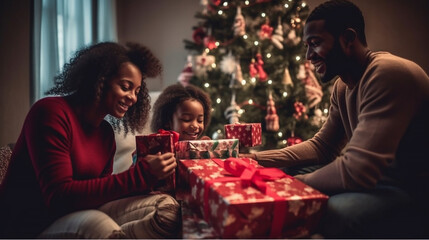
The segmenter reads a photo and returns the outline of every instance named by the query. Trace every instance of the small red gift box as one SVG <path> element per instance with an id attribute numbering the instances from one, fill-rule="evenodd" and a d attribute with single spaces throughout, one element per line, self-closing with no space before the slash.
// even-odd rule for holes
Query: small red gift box
<path id="1" fill-rule="evenodd" d="M 179 141 L 176 145 L 176 159 L 203 159 L 218 158 L 225 159 L 231 157 L 238 157 L 239 149 L 239 141 L 236 139 L 221 139 L 217 140 L 193 140 Z"/>
<path id="2" fill-rule="evenodd" d="M 204 218 L 216 231 L 221 238 L 297 238 L 308 237 L 317 225 L 329 197 L 275 168 L 264 168 L 251 162 L 246 162 L 239 158 L 229 158 L 225 160 L 215 159 L 179 160 L 179 176 L 189 183 L 192 205 L 199 205 L 199 210 Z"/>
<path id="3" fill-rule="evenodd" d="M 144 160 L 145 155 L 154 155 L 158 153 L 165 153 L 170 152 L 175 153 L 175 148 L 174 144 L 178 141 L 178 137 L 177 133 L 160 130 L 159 133 L 147 135 L 140 135 L 136 136 L 136 153 L 133 157 L 134 164 L 138 161 Z M 164 191 L 171 191 L 175 189 L 175 172 L 171 175 L 163 180 L 158 181 L 153 190 Z"/>
<path id="4" fill-rule="evenodd" d="M 228 124 L 224 125 L 227 140 L 228 139 L 239 139 L 240 145 L 240 146 L 247 147 L 251 147 L 259 145 L 262 143 L 261 136 L 262 132 L 260 123 L 238 123 L 236 124 Z"/>

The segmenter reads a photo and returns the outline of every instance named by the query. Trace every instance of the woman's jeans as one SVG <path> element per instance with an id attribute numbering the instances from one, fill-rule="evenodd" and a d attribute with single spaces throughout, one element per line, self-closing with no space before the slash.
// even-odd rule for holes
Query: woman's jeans
<path id="1" fill-rule="evenodd" d="M 163 194 L 156 194 L 152 195 L 137 196 L 125 198 L 110 202 L 97 209 L 85 210 L 74 212 L 64 216 L 56 221 L 43 232 L 39 236 L 39 238 L 94 238 L 100 239 L 113 238 L 138 238 L 142 239 L 153 238 L 177 238 L 180 228 L 180 207 L 176 200 L 169 195 Z"/>
<path id="2" fill-rule="evenodd" d="M 428 216 L 425 212 L 429 203 L 423 204 L 424 200 L 420 198 L 418 199 L 413 198 L 409 193 L 399 187 L 387 185 L 378 184 L 375 188 L 367 191 L 357 192 L 349 192 L 330 195 L 325 212 L 321 220 L 317 231 L 326 238 L 429 238 L 428 225 Z M 311 172 L 322 166 L 308 166 L 301 168 L 295 168 L 283 169 L 287 174 L 292 175 L 301 174 Z"/>

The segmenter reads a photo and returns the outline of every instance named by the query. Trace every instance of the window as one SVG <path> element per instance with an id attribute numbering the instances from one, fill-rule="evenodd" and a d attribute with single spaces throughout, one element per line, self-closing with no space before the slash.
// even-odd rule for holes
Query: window
<path id="1" fill-rule="evenodd" d="M 35 0 L 33 9 L 34 13 L 33 38 L 33 68 L 32 93 L 31 100 L 34 102 L 46 96 L 45 92 L 49 90 L 54 84 L 54 77 L 61 71 L 62 67 L 72 56 L 74 52 L 82 47 L 95 43 L 105 41 L 117 41 L 116 24 L 116 0 Z"/>

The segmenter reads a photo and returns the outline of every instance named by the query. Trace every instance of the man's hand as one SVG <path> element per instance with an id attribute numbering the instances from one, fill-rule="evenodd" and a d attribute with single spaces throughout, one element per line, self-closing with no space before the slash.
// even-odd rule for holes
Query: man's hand
<path id="1" fill-rule="evenodd" d="M 173 153 L 168 152 L 163 154 L 159 153 L 155 155 L 147 155 L 145 158 L 149 166 L 149 170 L 152 175 L 156 176 L 158 180 L 164 179 L 171 175 L 174 171 L 177 165 L 176 160 Z"/>

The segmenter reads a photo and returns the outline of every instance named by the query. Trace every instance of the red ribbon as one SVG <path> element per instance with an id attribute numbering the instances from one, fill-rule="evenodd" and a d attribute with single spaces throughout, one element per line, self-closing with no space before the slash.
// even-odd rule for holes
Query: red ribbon
<path id="1" fill-rule="evenodd" d="M 227 182 L 240 180 L 243 188 L 253 186 L 266 195 L 274 198 L 274 204 L 273 217 L 270 234 L 270 238 L 281 237 L 282 229 L 285 220 L 286 210 L 287 208 L 285 200 L 267 186 L 266 181 L 271 181 L 283 178 L 294 178 L 286 174 L 278 168 L 256 168 L 254 165 L 250 164 L 251 160 L 246 158 L 229 158 L 224 161 L 217 159 L 211 159 L 235 177 L 226 177 L 210 180 L 205 182 L 204 191 L 204 210 L 206 221 L 209 215 L 208 200 L 208 189 L 216 182 Z"/>
<path id="2" fill-rule="evenodd" d="M 170 130 L 159 129 L 157 133 L 151 134 L 150 135 L 150 136 L 160 134 L 169 134 L 173 135 L 173 144 L 176 144 L 179 140 L 180 134 L 177 132 Z"/>

